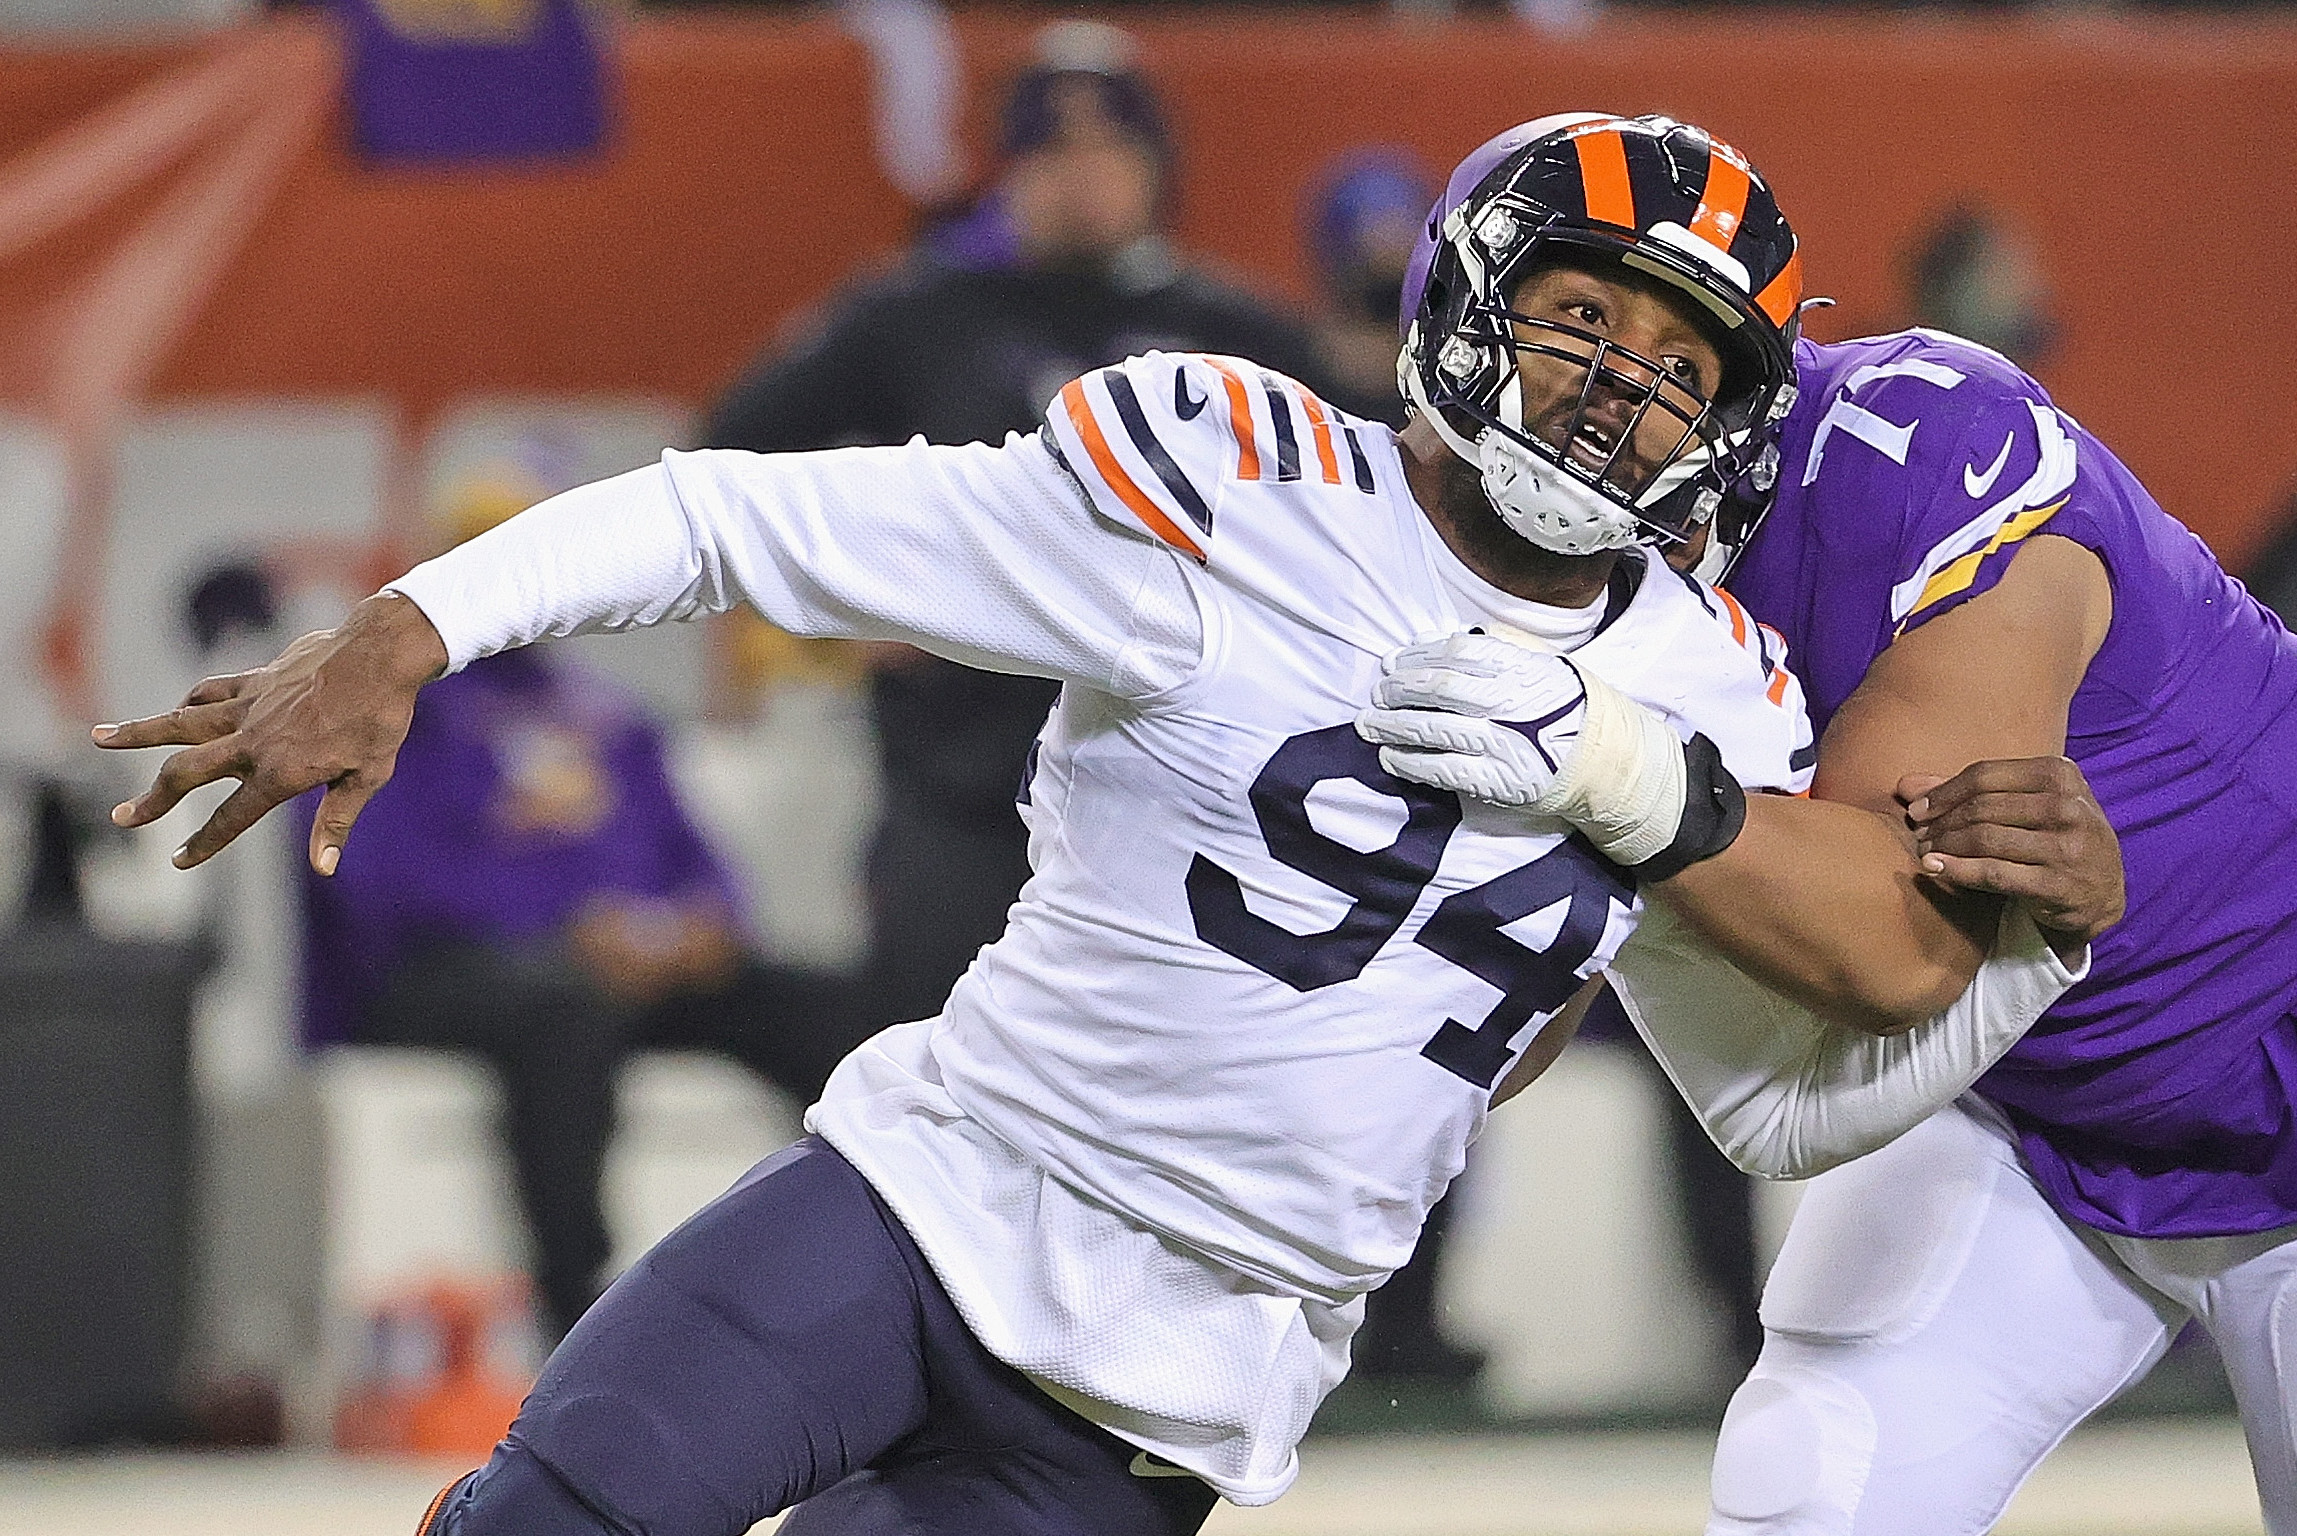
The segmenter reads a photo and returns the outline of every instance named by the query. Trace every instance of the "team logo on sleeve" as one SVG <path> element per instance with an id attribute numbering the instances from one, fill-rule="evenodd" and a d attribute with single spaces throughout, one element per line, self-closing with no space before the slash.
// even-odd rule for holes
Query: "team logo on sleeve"
<path id="1" fill-rule="evenodd" d="M 1185 368 L 1174 371 L 1174 407 L 1176 415 L 1183 421 L 1192 421 L 1202 412 L 1209 401 L 1209 397 L 1202 394 L 1191 396 Z"/>
<path id="2" fill-rule="evenodd" d="M 1989 467 L 1981 475 L 1974 464 L 1964 466 L 1963 477 L 1966 491 L 1971 500 L 1983 500 L 1992 487 L 2007 463 L 2017 436 L 2014 430 L 2007 434 L 2000 450 Z"/>

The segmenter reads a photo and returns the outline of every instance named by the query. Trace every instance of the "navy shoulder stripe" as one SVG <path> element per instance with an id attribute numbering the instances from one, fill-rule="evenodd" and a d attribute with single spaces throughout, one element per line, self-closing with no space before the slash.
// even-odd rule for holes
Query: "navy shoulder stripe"
<path id="1" fill-rule="evenodd" d="M 1372 471 L 1353 424 L 1343 424 L 1343 434 L 1351 453 L 1355 484 L 1360 491 L 1366 494 L 1375 494 L 1376 486 Z"/>
<path id="2" fill-rule="evenodd" d="M 1262 380 L 1277 441 L 1278 470 L 1277 479 L 1281 482 L 1299 481 L 1302 477 L 1300 453 L 1289 401 L 1275 380 L 1263 373 Z"/>
<path id="3" fill-rule="evenodd" d="M 1708 597 L 1704 588 L 1696 576 L 1687 571 L 1676 570 L 1670 564 L 1669 569 L 1673 571 L 1712 618 L 1720 621 L 1722 616 Z M 1660 559 L 1664 563 L 1663 557 L 1654 552 L 1654 559 Z"/>
<path id="4" fill-rule="evenodd" d="M 1144 460 L 1198 528 L 1209 535 L 1213 522 L 1212 511 L 1151 429 L 1130 380 L 1121 368 L 1109 368 L 1102 376 L 1125 430 Z"/>

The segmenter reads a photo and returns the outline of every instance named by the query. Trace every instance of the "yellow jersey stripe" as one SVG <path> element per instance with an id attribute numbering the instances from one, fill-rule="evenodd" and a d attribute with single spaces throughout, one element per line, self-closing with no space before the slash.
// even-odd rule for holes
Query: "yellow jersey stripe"
<path id="1" fill-rule="evenodd" d="M 1985 545 L 1954 560 L 1939 570 L 1924 586 L 1906 618 L 1900 622 L 1893 635 L 1902 634 L 1915 617 L 1938 602 L 1966 590 L 1976 579 L 1985 561 L 1999 551 L 2020 541 L 2038 530 L 2066 505 L 2069 498 L 2061 498 L 2055 502 L 2021 513 L 2007 521 Z"/>

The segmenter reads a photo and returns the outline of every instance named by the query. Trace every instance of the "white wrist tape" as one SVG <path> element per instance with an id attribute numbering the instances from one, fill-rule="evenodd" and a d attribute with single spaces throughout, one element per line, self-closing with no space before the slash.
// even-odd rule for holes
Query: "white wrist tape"
<path id="1" fill-rule="evenodd" d="M 1681 826 L 1689 787 L 1683 743 L 1663 719 L 1583 668 L 1578 671 L 1588 697 L 1579 742 L 1554 782 L 1530 808 L 1572 822 L 1612 862 L 1632 868 L 1670 848 Z"/>

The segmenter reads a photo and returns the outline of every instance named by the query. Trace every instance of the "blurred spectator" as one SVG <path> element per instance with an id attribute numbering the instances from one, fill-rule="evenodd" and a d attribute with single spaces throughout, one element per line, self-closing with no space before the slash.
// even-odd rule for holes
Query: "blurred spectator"
<path id="1" fill-rule="evenodd" d="M 1305 231 L 1321 293 L 1314 334 L 1331 374 L 1331 400 L 1347 411 L 1401 428 L 1407 412 L 1397 384 L 1400 292 L 1418 232 L 1435 199 L 1436 189 L 1419 159 L 1406 149 L 1371 148 L 1345 156 L 1327 174 L 1308 205 Z"/>
<path id="2" fill-rule="evenodd" d="M 30 786 L 31 815 L 25 887 L 18 919 L 22 926 L 81 928 L 86 922 L 80 863 L 81 851 L 92 831 L 90 819 L 77 807 L 68 788 L 60 781 L 42 777 Z"/>
<path id="3" fill-rule="evenodd" d="M 441 1047 L 478 1053 L 500 1076 L 518 1191 L 535 1240 L 537 1279 L 552 1324 L 563 1333 L 596 1297 L 609 1248 L 599 1189 L 620 1061 L 639 1046 L 721 1049 L 807 1102 L 854 1039 L 825 1032 L 806 977 L 762 965 L 747 952 L 733 882 L 691 824 L 668 779 L 659 729 L 625 689 L 536 647 L 484 659 L 426 689 L 392 781 L 370 804 L 334 878 L 303 874 L 306 928 L 306 1041 Z M 448 513 L 450 544 L 537 500 L 543 488 L 479 481 L 461 486 Z M 299 807 L 307 833 L 316 796 Z"/>
<path id="4" fill-rule="evenodd" d="M 1909 263 L 1914 323 L 1959 336 L 1990 348 L 2030 370 L 2045 362 L 2058 334 L 2048 287 L 2032 244 L 2014 224 L 1981 208 L 1957 207 L 1940 218 L 1920 241 Z"/>
<path id="5" fill-rule="evenodd" d="M 1038 60 L 1017 79 L 1003 108 L 999 178 L 966 214 L 931 230 L 897 271 L 853 288 L 795 346 L 765 360 L 731 389 L 707 425 L 706 443 L 768 451 L 868 443 L 993 441 L 1038 427 L 1044 405 L 1070 377 L 1152 347 L 1238 353 L 1322 386 L 1322 371 L 1301 328 L 1179 262 L 1160 233 L 1174 196 L 1172 144 L 1159 101 L 1130 60 L 1126 35 L 1095 23 L 1062 23 L 1040 34 Z M 869 863 L 874 941 L 868 983 L 852 1001 L 879 1025 L 933 1015 L 978 948 L 995 937 L 1026 874 L 1026 839 L 1012 803 L 1028 749 L 1058 689 L 1051 682 L 976 672 L 913 652 L 882 656 L 869 685 L 885 788 Z"/>

